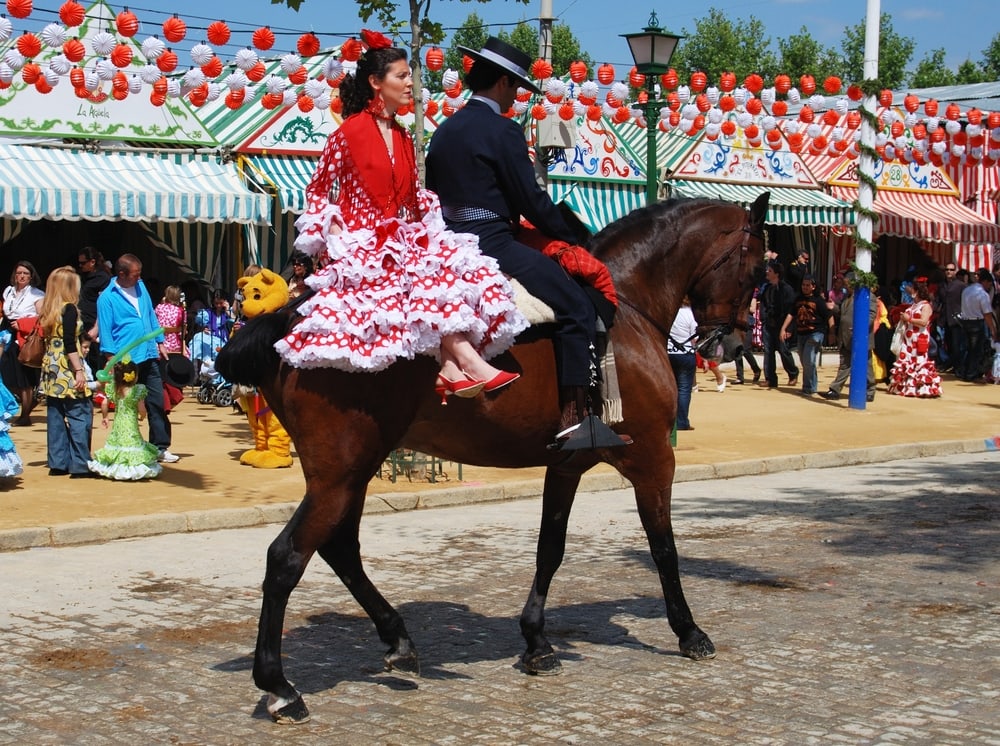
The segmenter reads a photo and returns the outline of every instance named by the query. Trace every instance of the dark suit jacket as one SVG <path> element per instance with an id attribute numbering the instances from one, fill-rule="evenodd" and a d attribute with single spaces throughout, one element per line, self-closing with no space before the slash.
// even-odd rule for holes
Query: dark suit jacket
<path id="1" fill-rule="evenodd" d="M 482 101 L 471 100 L 444 122 L 433 135 L 426 160 L 427 187 L 438 194 L 442 205 L 446 207 L 467 206 L 485 208 L 510 221 L 516 221 L 522 215 L 548 237 L 575 243 L 575 236 L 548 195 L 537 183 L 522 129 L 514 121 L 498 115 Z"/>

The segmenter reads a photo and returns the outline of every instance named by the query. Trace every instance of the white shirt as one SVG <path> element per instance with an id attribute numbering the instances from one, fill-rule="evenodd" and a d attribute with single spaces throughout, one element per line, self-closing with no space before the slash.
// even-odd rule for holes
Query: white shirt
<path id="1" fill-rule="evenodd" d="M 18 292 L 11 284 L 3 292 L 3 313 L 11 321 L 23 318 L 36 317 L 38 312 L 35 306 L 36 302 L 44 298 L 44 291 L 29 285 Z"/>
<path id="2" fill-rule="evenodd" d="M 695 345 L 693 337 L 697 335 L 697 323 L 690 306 L 682 306 L 679 310 L 671 327 L 670 334 L 667 344 L 668 354 L 691 354 L 695 352 Z"/>
<path id="3" fill-rule="evenodd" d="M 962 292 L 961 301 L 961 318 L 968 320 L 982 319 L 988 314 L 992 312 L 992 307 L 989 295 L 981 283 L 977 281 L 971 284 Z"/>

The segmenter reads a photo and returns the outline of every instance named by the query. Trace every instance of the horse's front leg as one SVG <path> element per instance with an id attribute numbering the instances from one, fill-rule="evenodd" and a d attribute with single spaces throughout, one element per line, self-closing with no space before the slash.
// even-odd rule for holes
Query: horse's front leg
<path id="1" fill-rule="evenodd" d="M 319 553 L 343 582 L 374 623 L 380 639 L 390 646 L 384 657 L 386 671 L 396 670 L 419 675 L 419 661 L 415 647 L 406 629 L 402 616 L 380 593 L 364 571 L 360 555 L 360 546 L 358 541 L 360 514 L 359 509 L 352 535 L 346 532 L 334 537 L 319 549 Z"/>
<path id="2" fill-rule="evenodd" d="M 715 657 L 716 650 L 708 635 L 701 630 L 695 622 L 684 596 L 679 573 L 679 560 L 674 538 L 670 513 L 672 489 L 672 477 L 665 488 L 655 489 L 634 485 L 638 510 L 647 538 L 653 560 L 657 568 L 664 596 L 668 621 L 678 638 L 681 652 L 695 661 Z"/>
<path id="3" fill-rule="evenodd" d="M 544 610 L 551 582 L 563 559 L 565 548 L 569 516 L 580 479 L 580 473 L 558 471 L 550 466 L 546 472 L 544 486 L 542 515 L 536 553 L 536 571 L 531 590 L 520 617 L 521 632 L 527 643 L 527 648 L 521 658 L 521 665 L 526 672 L 535 675 L 551 675 L 559 672 L 561 665 L 544 632 L 545 623 Z"/>
<path id="4" fill-rule="evenodd" d="M 282 629 L 289 596 L 299 582 L 316 547 L 299 535 L 299 528 L 308 512 L 308 498 L 299 507 L 289 522 L 268 548 L 261 612 L 259 620 L 253 670 L 253 679 L 256 686 L 268 693 L 267 710 L 276 722 L 306 722 L 309 718 L 309 713 L 300 694 L 284 676 L 281 660 Z"/>

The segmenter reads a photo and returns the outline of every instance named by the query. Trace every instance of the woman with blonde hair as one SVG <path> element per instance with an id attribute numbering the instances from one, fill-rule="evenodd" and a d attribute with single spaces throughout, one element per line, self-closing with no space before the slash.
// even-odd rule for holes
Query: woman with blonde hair
<path id="1" fill-rule="evenodd" d="M 41 370 L 41 388 L 47 399 L 47 459 L 50 477 L 69 474 L 71 478 L 93 477 L 88 467 L 93 421 L 93 409 L 79 347 L 83 324 L 77 305 L 82 281 L 73 267 L 65 266 L 53 270 L 46 283 L 46 293 L 41 305 L 40 318 L 46 341 L 46 349 Z"/>

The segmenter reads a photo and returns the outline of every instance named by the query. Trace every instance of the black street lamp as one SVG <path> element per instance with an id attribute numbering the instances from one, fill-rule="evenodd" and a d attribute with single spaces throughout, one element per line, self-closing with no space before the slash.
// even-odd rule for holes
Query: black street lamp
<path id="1" fill-rule="evenodd" d="M 656 77 L 668 71 L 670 61 L 678 43 L 683 37 L 667 33 L 660 27 L 655 11 L 652 11 L 643 32 L 622 35 L 628 42 L 637 72 L 645 76 L 647 96 L 645 111 L 647 130 L 646 188 L 648 205 L 655 203 L 658 195 L 657 160 L 656 145 L 659 102 L 655 100 L 654 89 Z"/>

